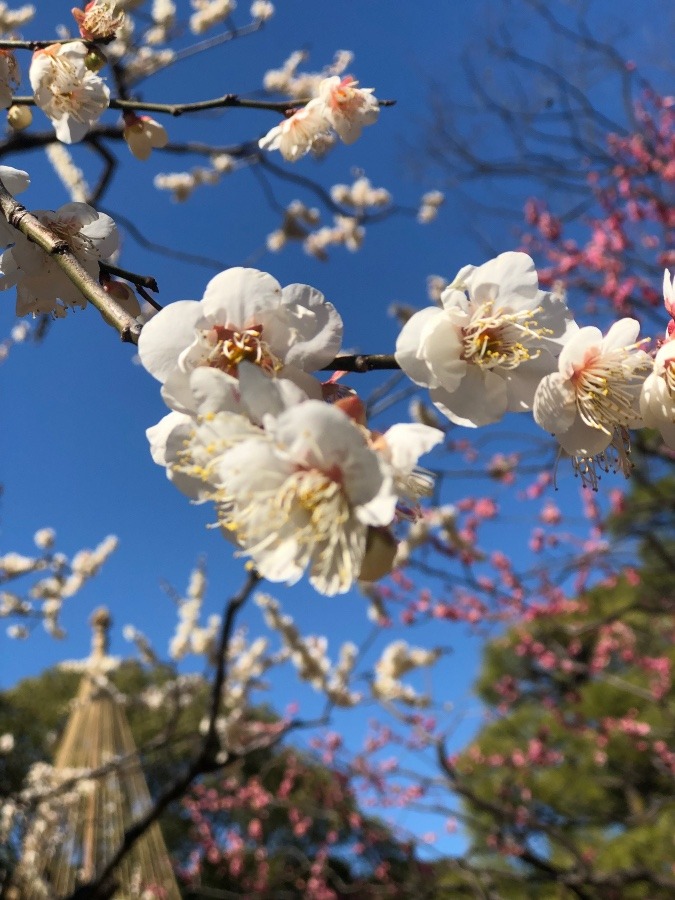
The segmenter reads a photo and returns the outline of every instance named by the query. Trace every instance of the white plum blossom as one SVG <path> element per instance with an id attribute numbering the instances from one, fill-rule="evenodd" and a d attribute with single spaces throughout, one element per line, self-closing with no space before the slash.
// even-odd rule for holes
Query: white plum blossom
<path id="1" fill-rule="evenodd" d="M 417 467 L 418 459 L 443 441 L 445 435 L 441 430 L 424 424 L 412 423 L 397 423 L 373 440 L 372 446 L 379 451 L 390 467 L 398 493 L 401 497 L 416 502 L 420 497 L 430 494 L 433 486 L 433 480 L 431 474 Z"/>
<path id="2" fill-rule="evenodd" d="M 123 135 L 132 154 L 138 159 L 143 161 L 149 158 L 152 149 L 162 149 L 168 142 L 168 135 L 164 127 L 152 118 L 143 115 L 139 116 L 128 112 L 124 117 L 124 123 Z"/>
<path id="3" fill-rule="evenodd" d="M 18 231 L 14 231 L 15 244 L 0 255 L 0 291 L 17 286 L 17 315 L 53 314 L 57 318 L 65 316 L 68 307 L 86 308 L 87 300 L 56 263 L 52 257 Z M 119 240 L 116 225 L 110 217 L 97 211 L 85 203 L 73 202 L 65 205 L 54 211 L 37 210 L 32 214 L 57 237 L 65 241 L 86 271 L 97 280 L 99 276 L 99 260 L 107 260 L 117 249 Z"/>
<path id="4" fill-rule="evenodd" d="M 351 76 L 340 77 L 335 75 L 321 81 L 318 88 L 318 96 L 323 116 L 344 143 L 351 144 L 359 138 L 364 127 L 375 123 L 380 115 L 379 103 L 373 94 L 374 88 L 358 88 L 358 81 Z"/>
<path id="5" fill-rule="evenodd" d="M 46 550 L 51 550 L 54 546 L 56 538 L 56 531 L 52 528 L 47 527 L 39 529 L 35 534 L 33 538 L 34 542 L 39 549 Z"/>
<path id="6" fill-rule="evenodd" d="M 190 16 L 190 29 L 195 34 L 201 34 L 219 23 L 228 19 L 236 8 L 236 4 L 235 0 L 191 0 L 191 5 L 197 11 Z"/>
<path id="7" fill-rule="evenodd" d="M 222 456 L 217 469 L 222 493 L 221 525 L 233 534 L 245 554 L 250 556 L 262 575 L 272 581 L 295 584 L 307 569 L 310 581 L 319 592 L 328 595 L 346 592 L 358 577 L 366 550 L 368 526 L 389 526 L 394 516 L 397 497 L 391 475 L 377 454 L 370 449 L 363 433 L 342 411 L 319 401 L 308 401 L 285 411 L 277 418 L 266 418 L 264 435 L 237 444 Z"/>
<path id="8" fill-rule="evenodd" d="M 439 658 L 442 652 L 439 648 L 429 649 L 409 646 L 404 640 L 398 640 L 387 646 L 383 652 L 380 659 L 375 665 L 373 682 L 371 686 L 372 693 L 375 698 L 385 703 L 400 702 L 413 707 L 423 707 L 429 705 L 431 699 L 423 694 L 419 694 L 410 686 L 400 681 L 401 676 L 418 668 L 432 666 Z"/>
<path id="9" fill-rule="evenodd" d="M 64 44 L 55 44 L 35 52 L 29 70 L 29 79 L 34 92 L 35 104 L 52 120 L 58 140 L 69 144 L 81 141 L 109 104 L 110 91 L 101 78 L 88 68 L 85 61 L 90 49 L 82 42 L 71 42 Z"/>
<path id="10" fill-rule="evenodd" d="M 659 348 L 654 359 L 653 370 L 647 377 L 642 387 L 640 398 L 640 411 L 645 425 L 659 430 L 667 446 L 675 451 L 675 336 Z"/>
<path id="11" fill-rule="evenodd" d="M 324 115 L 323 104 L 315 99 L 296 111 L 270 130 L 264 137 L 259 140 L 259 147 L 263 150 L 279 150 L 286 161 L 293 162 L 309 152 L 317 140 L 329 133 L 330 127 Z"/>
<path id="12" fill-rule="evenodd" d="M 577 328 L 565 303 L 561 298 L 539 290 L 537 274 L 532 259 L 524 252 L 506 252 L 478 267 L 465 266 L 441 293 L 442 308 L 432 307 L 417 312 L 407 321 L 398 337 L 395 357 L 402 369 L 415 383 L 429 387 L 433 404 L 454 423 L 469 427 L 482 426 L 499 420 L 508 411 L 519 412 L 531 410 L 536 388 L 542 377 L 555 369 L 555 357 L 569 335 Z"/>
<path id="13" fill-rule="evenodd" d="M 640 323 L 630 318 L 624 318 L 613 324 L 605 336 L 594 326 L 583 327 L 568 342 L 561 352 L 558 362 L 558 371 L 546 376 L 537 389 L 533 412 L 535 420 L 541 427 L 555 435 L 562 448 L 579 462 L 591 460 L 604 452 L 612 443 L 616 449 L 623 429 L 642 425 L 639 407 L 639 398 L 644 380 L 652 368 L 651 358 L 641 347 L 643 341 L 637 341 Z"/>
<path id="14" fill-rule="evenodd" d="M 350 144 L 358 139 L 364 126 L 373 124 L 379 116 L 379 103 L 373 95 L 373 89 L 362 89 L 358 87 L 358 82 L 350 76 L 332 75 L 320 80 L 316 88 L 317 95 L 281 123 L 270 130 L 259 142 L 259 147 L 264 150 L 279 150 L 284 158 L 292 162 L 311 151 L 321 154 L 331 146 L 329 138 L 334 131 L 345 144 Z"/>
<path id="15" fill-rule="evenodd" d="M 275 9 L 271 0 L 254 0 L 250 8 L 250 14 L 252 18 L 257 19 L 263 22 L 267 21 L 274 15 Z"/>
<path id="16" fill-rule="evenodd" d="M 194 369 L 189 378 L 191 416 L 174 410 L 146 431 L 153 461 L 166 468 L 167 476 L 179 490 L 195 501 L 218 500 L 217 464 L 222 454 L 240 441 L 261 435 L 263 416 L 279 414 L 291 406 L 307 400 L 307 394 L 287 379 L 270 379 L 254 364 L 243 362 L 240 366 L 239 379 L 216 369 L 205 367 Z"/>
<path id="17" fill-rule="evenodd" d="M 164 308 L 145 325 L 139 341 L 139 356 L 144 367 L 163 384 L 162 395 L 169 408 L 189 414 L 195 406 L 189 382 L 190 372 L 199 367 L 210 367 L 236 377 L 241 362 L 253 362 L 269 374 L 291 379 L 318 396 L 319 384 L 306 373 L 322 368 L 332 360 L 340 348 L 342 336 L 342 320 L 335 308 L 319 291 L 307 285 L 295 284 L 282 288 L 271 275 L 254 269 L 233 268 L 217 274 L 208 284 L 202 301 L 178 301 Z"/>
<path id="18" fill-rule="evenodd" d="M 71 11 L 77 23 L 81 37 L 88 41 L 103 40 L 110 40 L 116 36 L 117 31 L 124 23 L 125 18 L 124 13 L 119 11 L 118 4 L 112 0 L 91 0 L 83 10 L 74 7 Z"/>

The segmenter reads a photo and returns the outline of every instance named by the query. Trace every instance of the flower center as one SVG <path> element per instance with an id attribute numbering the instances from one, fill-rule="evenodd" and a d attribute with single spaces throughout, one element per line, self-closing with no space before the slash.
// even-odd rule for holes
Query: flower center
<path id="1" fill-rule="evenodd" d="M 633 345 L 609 351 L 601 355 L 598 349 L 589 351 L 582 365 L 574 371 L 570 379 L 576 393 L 576 403 L 579 416 L 585 424 L 611 435 L 615 427 L 630 425 L 636 416 L 635 402 L 642 383 L 650 368 L 649 358 L 643 353 L 635 354 L 630 352 L 642 346 L 644 340 Z"/>
<path id="2" fill-rule="evenodd" d="M 463 339 L 463 359 L 486 369 L 499 367 L 512 370 L 522 363 L 539 357 L 541 350 L 530 345 L 553 333 L 549 329 L 538 326 L 535 315 L 538 310 L 523 310 L 518 312 L 492 314 L 492 302 L 488 301 L 480 306 L 473 316 L 470 324 L 462 329 Z"/>
<path id="3" fill-rule="evenodd" d="M 211 346 L 204 363 L 208 366 L 218 369 L 237 378 L 239 364 L 244 361 L 254 363 L 270 374 L 278 372 L 282 367 L 282 363 L 271 351 L 268 345 L 262 338 L 263 325 L 254 325 L 247 329 L 239 331 L 220 325 L 216 325 L 205 333 L 206 341 Z"/>
<path id="4" fill-rule="evenodd" d="M 349 517 L 349 511 L 339 480 L 328 473 L 314 469 L 297 471 L 288 478 L 278 498 L 279 508 L 290 514 L 293 505 L 297 504 L 309 516 L 308 525 L 318 540 L 325 540 L 333 527 L 338 527 Z"/>

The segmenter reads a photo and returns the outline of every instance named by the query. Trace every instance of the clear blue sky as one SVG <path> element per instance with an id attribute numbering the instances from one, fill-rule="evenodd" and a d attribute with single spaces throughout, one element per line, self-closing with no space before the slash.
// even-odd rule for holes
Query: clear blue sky
<path id="1" fill-rule="evenodd" d="M 151 461 L 144 432 L 165 413 L 156 382 L 133 362 L 134 349 L 119 342 L 92 309 L 55 323 L 44 345 L 16 347 L 1 370 L 0 480 L 5 489 L 0 508 L 0 551 L 32 552 L 32 534 L 43 525 L 56 528 L 59 548 L 69 554 L 114 532 L 121 545 L 101 574 L 67 606 L 63 618 L 69 638 L 58 644 L 39 630 L 24 644 L 0 636 L 0 686 L 4 686 L 64 659 L 85 656 L 90 639 L 86 619 L 95 605 L 109 604 L 116 623 L 111 652 L 127 654 L 120 627 L 131 621 L 164 649 L 176 623 L 172 604 L 160 588 L 161 579 L 183 591 L 195 561 L 206 554 L 210 586 L 205 614 L 220 611 L 224 599 L 241 584 L 243 570 L 217 532 L 208 530 L 209 509 L 190 506 Z M 341 146 L 322 163 L 305 158 L 291 170 L 329 184 L 352 181 L 354 171 L 363 171 L 376 186 L 388 186 L 399 204 L 414 207 L 422 191 L 440 185 L 436 174 L 414 182 L 409 175 L 411 155 L 419 158 L 431 80 L 440 84 L 458 101 L 465 101 L 460 53 L 485 61 L 485 36 L 505 15 L 527 48 L 544 40 L 522 2 L 345 0 L 339 3 L 279 0 L 277 14 L 262 33 L 182 63 L 142 85 L 143 98 L 163 102 L 181 102 L 259 90 L 266 69 L 279 66 L 292 51 L 303 47 L 312 54 L 305 69 L 320 70 L 340 48 L 355 51 L 350 71 L 381 97 L 398 101 L 353 147 Z M 397 328 L 386 312 L 393 300 L 427 306 L 425 280 L 430 273 L 452 276 L 464 263 L 484 261 L 461 196 L 450 191 L 438 222 L 424 229 L 401 217 L 370 227 L 363 250 L 358 255 L 336 250 L 326 265 L 309 258 L 296 245 L 276 255 L 265 252 L 264 237 L 278 225 L 250 171 L 228 176 L 216 188 L 201 188 L 183 205 L 151 186 L 155 173 L 187 169 L 203 160 L 155 153 L 147 163 L 138 162 L 120 145 L 120 165 L 104 208 L 130 218 L 149 240 L 221 260 L 223 267 L 251 262 L 273 274 L 282 284 L 298 281 L 316 285 L 339 309 L 345 321 L 345 347 L 372 352 L 391 352 Z M 332 649 L 347 639 L 359 641 L 368 631 L 364 600 L 356 593 L 335 599 L 322 598 L 303 582 L 292 591 L 271 587 L 306 633 L 328 633 Z M 161 302 L 200 297 L 212 271 L 149 252 L 125 236 L 120 265 L 158 278 Z M 440 641 L 455 650 L 433 681 L 439 693 L 469 713 L 477 709 L 468 692 L 478 664 L 478 643 L 463 626 L 448 625 L 442 637 L 403 632 L 411 642 Z M 276 122 L 274 113 L 230 111 L 166 121 L 171 137 L 227 143 L 261 135 Z M 637 24 L 635 3 L 598 0 L 592 28 L 610 28 L 606 15 L 632 22 L 621 38 L 626 52 L 640 60 L 657 32 L 664 3 L 642 0 Z M 55 208 L 69 199 L 38 152 L 1 161 L 30 171 L 33 186 L 20 199 L 30 208 Z M 516 512 L 504 517 L 504 528 L 494 534 L 501 548 L 523 560 L 528 513 Z M 70 3 L 51 3 L 25 36 L 46 38 L 55 22 L 67 20 Z M 308 694 L 290 677 L 276 678 L 271 700 L 280 705 Z M 509 225 L 481 221 L 498 251 L 514 248 L 515 238 Z M 0 296 L 0 340 L 13 327 L 13 291 Z M 76 158 L 93 183 L 97 166 L 82 148 L 75 148 Z M 304 193 L 286 183 L 274 189 L 283 204 Z M 243 617 L 258 631 L 259 615 L 254 608 Z M 451 484 L 448 499 L 473 489 Z M 356 738 L 364 720 L 359 716 L 348 732 Z M 363 394 L 376 382 L 354 379 Z M 499 76 L 499 61 L 487 63 L 492 78 Z M 44 128 L 47 121 L 36 111 L 34 128 Z M 488 206 L 493 198 L 478 189 L 477 197 Z M 246 21 L 246 2 L 234 17 Z M 402 632 L 398 627 L 384 636 L 390 641 Z"/>

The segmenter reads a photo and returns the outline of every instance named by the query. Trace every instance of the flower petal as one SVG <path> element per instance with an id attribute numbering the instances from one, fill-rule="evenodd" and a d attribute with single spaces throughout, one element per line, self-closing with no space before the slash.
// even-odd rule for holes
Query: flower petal
<path id="1" fill-rule="evenodd" d="M 436 386 L 437 382 L 431 371 L 429 364 L 420 351 L 421 337 L 427 325 L 437 319 L 443 311 L 436 307 L 429 307 L 416 313 L 406 322 L 398 336 L 396 346 L 395 358 L 401 368 L 412 381 L 419 385 Z"/>
<path id="2" fill-rule="evenodd" d="M 241 329 L 260 323 L 262 314 L 268 311 L 278 309 L 281 304 L 281 286 L 271 275 L 255 269 L 235 267 L 221 272 L 208 282 L 202 302 L 202 313 L 209 324 L 218 324 Z"/>
<path id="3" fill-rule="evenodd" d="M 506 383 L 502 377 L 490 371 L 484 372 L 476 371 L 477 367 L 468 366 L 459 389 L 451 393 L 440 387 L 430 390 L 430 396 L 435 406 L 450 420 L 465 427 L 478 427 L 498 421 L 506 411 L 507 401 Z"/>
<path id="4" fill-rule="evenodd" d="M 566 432 L 574 422 L 576 415 L 576 395 L 573 387 L 568 380 L 557 371 L 546 376 L 540 383 L 536 390 L 533 406 L 533 415 L 536 422 L 540 427 L 549 432 L 557 435 Z"/>
<path id="5" fill-rule="evenodd" d="M 185 300 L 175 302 L 167 306 L 145 324 L 141 332 L 138 347 L 139 356 L 144 367 L 160 382 L 164 382 L 177 365 L 177 359 L 181 352 L 193 342 L 195 326 L 201 315 L 200 304 L 196 301 Z"/>
<path id="6" fill-rule="evenodd" d="M 311 286 L 302 284 L 291 284 L 282 289 L 282 301 L 288 316 L 288 325 L 293 341 L 285 356 L 286 362 L 297 366 L 305 371 L 312 371 L 321 368 L 331 362 L 340 350 L 343 333 L 343 323 L 341 317 L 333 305 L 325 299 L 323 294 Z"/>

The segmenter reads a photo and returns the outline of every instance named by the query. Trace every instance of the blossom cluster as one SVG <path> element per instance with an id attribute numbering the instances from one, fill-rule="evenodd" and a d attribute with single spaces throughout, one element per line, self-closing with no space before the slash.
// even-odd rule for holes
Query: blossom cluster
<path id="1" fill-rule="evenodd" d="M 169 479 L 193 500 L 214 502 L 220 529 L 268 580 L 293 584 L 306 572 L 318 591 L 330 595 L 347 591 L 357 579 L 374 580 L 389 570 L 397 544 L 391 527 L 430 486 L 429 479 L 416 471 L 418 457 L 442 441 L 442 431 L 420 424 L 394 425 L 382 435 L 367 428 L 364 406 L 354 393 L 331 382 L 322 385 L 311 373 L 331 363 L 340 349 L 343 323 L 335 307 L 310 285 L 295 284 L 282 288 L 271 275 L 257 270 L 237 268 L 224 271 L 211 280 L 201 301 L 179 301 L 168 306 L 145 325 L 139 343 L 139 358 L 147 370 L 162 383 L 161 393 L 171 412 L 147 432 L 154 461 L 166 467 Z"/>
<path id="2" fill-rule="evenodd" d="M 303 106 L 287 117 L 281 124 L 274 127 L 258 142 L 262 150 L 278 150 L 286 160 L 293 162 L 310 152 L 325 152 L 327 139 L 331 144 L 336 134 L 345 144 L 351 144 L 359 138 L 364 127 L 375 123 L 379 116 L 379 104 L 371 88 L 359 88 L 357 80 L 350 76 L 332 75 L 321 80 L 316 87 L 316 95 Z"/>
<path id="3" fill-rule="evenodd" d="M 578 327 L 562 294 L 540 290 L 533 260 L 525 253 L 507 252 L 480 266 L 464 266 L 440 294 L 440 305 L 418 311 L 406 321 L 397 341 L 396 360 L 412 381 L 429 388 L 433 405 L 452 422 L 470 428 L 497 422 L 507 412 L 531 411 L 537 424 L 554 435 L 585 482 L 596 486 L 596 467 L 629 470 L 627 429 L 646 426 L 658 428 L 667 444 L 675 449 L 675 355 L 671 325 L 654 357 L 644 349 L 649 340 L 638 338 L 639 322 L 627 317 L 613 324 L 605 336 L 594 326 Z M 665 309 L 672 317 L 674 286 L 667 271 L 664 280 Z"/>
<path id="4" fill-rule="evenodd" d="M 59 620 L 64 601 L 76 595 L 90 579 L 96 575 L 117 547 L 117 538 L 109 535 L 93 549 L 81 549 L 70 558 L 55 549 L 56 535 L 52 528 L 41 528 L 34 534 L 34 542 L 39 552 L 30 556 L 14 552 L 9 552 L 0 557 L 0 586 L 7 585 L 0 590 L 0 618 L 17 620 L 6 629 L 9 637 L 21 639 L 27 637 L 34 622 L 41 620 L 46 631 L 53 637 L 60 638 L 65 634 Z M 13 587 L 15 581 L 37 575 L 27 592 Z"/>
<path id="5" fill-rule="evenodd" d="M 331 703 L 340 707 L 353 707 L 361 701 L 362 695 L 351 690 L 350 683 L 358 655 L 358 648 L 351 642 L 346 642 L 340 649 L 338 663 L 333 665 L 327 655 L 328 642 L 326 637 L 322 636 L 301 635 L 290 616 L 282 613 L 278 601 L 266 594 L 258 594 L 255 599 L 257 604 L 263 611 L 266 623 L 270 628 L 278 633 L 282 641 L 285 653 L 297 671 L 300 679 L 310 684 L 314 690 L 325 694 Z"/>
<path id="6" fill-rule="evenodd" d="M 0 223 L 0 245 L 11 245 L 0 256 L 0 291 L 16 286 L 17 294 L 16 312 L 18 316 L 48 314 L 56 318 L 64 318 L 69 308 L 86 308 L 87 300 L 79 289 L 58 265 L 55 258 L 3 219 Z M 84 202 L 71 202 L 54 211 L 38 209 L 31 214 L 52 236 L 65 244 L 89 276 L 98 282 L 100 273 L 99 263 L 110 259 L 118 250 L 119 238 L 116 224 L 110 216 L 99 212 Z M 28 173 L 0 165 L 0 179 L 10 193 L 17 194 L 26 189 L 30 181 Z"/>

